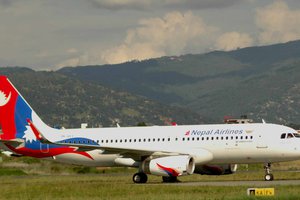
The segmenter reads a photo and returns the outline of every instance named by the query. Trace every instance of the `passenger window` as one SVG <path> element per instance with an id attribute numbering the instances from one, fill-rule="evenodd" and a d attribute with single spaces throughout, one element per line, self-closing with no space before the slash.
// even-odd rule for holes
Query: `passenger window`
<path id="1" fill-rule="evenodd" d="M 281 139 L 285 139 L 286 135 L 284 132 L 281 136 Z"/>

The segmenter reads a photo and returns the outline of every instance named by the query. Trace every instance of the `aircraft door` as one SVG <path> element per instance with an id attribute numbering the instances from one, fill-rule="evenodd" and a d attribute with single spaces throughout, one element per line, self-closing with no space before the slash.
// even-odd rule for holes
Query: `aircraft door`
<path id="1" fill-rule="evenodd" d="M 257 139 L 256 143 L 257 141 L 256 145 L 257 149 L 267 149 L 268 147 L 267 143 L 266 145 L 266 140 L 264 138 L 262 133 L 259 133 L 257 138 L 256 141 Z"/>

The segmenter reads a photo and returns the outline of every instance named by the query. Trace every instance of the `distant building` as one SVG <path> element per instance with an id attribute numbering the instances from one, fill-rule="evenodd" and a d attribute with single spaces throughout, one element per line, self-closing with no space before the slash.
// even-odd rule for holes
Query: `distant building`
<path id="1" fill-rule="evenodd" d="M 224 117 L 224 123 L 229 124 L 242 124 L 253 123 L 253 120 L 252 119 L 248 119 L 246 115 L 242 115 L 241 118 L 234 118 L 227 116 Z"/>
<path id="2" fill-rule="evenodd" d="M 81 129 L 86 129 L 88 125 L 88 123 L 81 123 Z"/>

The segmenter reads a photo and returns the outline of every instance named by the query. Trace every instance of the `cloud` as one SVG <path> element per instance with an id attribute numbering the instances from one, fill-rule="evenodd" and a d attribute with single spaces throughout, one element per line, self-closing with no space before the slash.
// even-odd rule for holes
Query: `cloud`
<path id="1" fill-rule="evenodd" d="M 191 12 L 182 13 L 178 12 L 170 12 L 162 18 L 153 18 L 140 20 L 137 28 L 128 30 L 127 35 L 122 44 L 108 50 L 102 54 L 102 60 L 107 63 L 118 63 L 137 59 L 139 60 L 168 55 L 175 55 L 187 53 L 189 49 L 197 49 L 199 50 L 212 44 L 213 36 L 217 31 L 217 28 L 206 24 L 204 22 L 200 17 L 196 16 Z"/>
<path id="2" fill-rule="evenodd" d="M 277 1 L 267 6 L 256 10 L 256 23 L 260 30 L 259 34 L 258 39 L 261 44 L 270 44 L 274 43 L 285 42 L 298 39 L 300 38 L 300 10 L 294 10 L 290 9 L 286 3 L 282 1 Z"/>
<path id="3" fill-rule="evenodd" d="M 144 9 L 174 9 L 178 10 L 183 9 L 196 9 L 217 8 L 221 8 L 231 6 L 235 4 L 240 3 L 248 0 L 159 0 L 161 1 L 153 0 L 88 0 L 92 3 L 99 8 L 110 9 L 110 10 L 133 9 L 137 10 Z"/>
<path id="4" fill-rule="evenodd" d="M 3 7 L 10 6 L 12 5 L 10 4 L 14 3 L 10 0 L 0 0 L 0 6 L 5 6 Z"/>
<path id="5" fill-rule="evenodd" d="M 253 44 L 253 40 L 248 34 L 235 32 L 230 32 L 223 34 L 217 39 L 216 44 L 216 48 L 220 50 L 227 50 L 225 51 L 233 50 L 238 48 L 242 48 L 251 46 Z"/>
<path id="6" fill-rule="evenodd" d="M 93 64 L 95 60 L 92 56 L 93 55 L 86 52 L 80 52 L 76 49 L 75 48 L 71 48 L 66 50 L 65 55 L 69 55 L 67 56 L 71 57 L 55 65 L 57 69 L 68 66 L 79 66 Z M 96 64 L 98 64 L 97 62 Z"/>
<path id="7" fill-rule="evenodd" d="M 111 10 L 130 9 L 134 9 L 138 10 L 140 9 L 144 9 L 150 6 L 151 3 L 152 5 L 151 1 L 145 0 L 89 0 L 92 4 L 99 8 L 109 9 Z"/>

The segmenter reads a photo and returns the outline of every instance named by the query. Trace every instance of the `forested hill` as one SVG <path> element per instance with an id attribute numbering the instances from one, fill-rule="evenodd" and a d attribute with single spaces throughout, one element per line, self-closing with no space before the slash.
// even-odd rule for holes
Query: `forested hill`
<path id="1" fill-rule="evenodd" d="M 205 54 L 176 56 L 153 59 L 142 61 L 134 61 L 121 64 L 113 65 L 70 67 L 63 68 L 57 72 L 73 77 L 91 82 L 98 83 L 103 85 L 141 95 L 168 104 L 184 106 L 216 122 L 220 122 L 225 115 L 234 116 L 239 116 L 242 114 L 246 114 L 257 121 L 263 118 L 270 122 L 279 123 L 300 123 L 300 41 L 287 42 L 289 43 L 258 47 L 251 47 L 228 52 L 218 51 Z"/>
<path id="2" fill-rule="evenodd" d="M 68 77 L 64 75 L 54 72 L 37 72 L 27 68 L 11 67 L 6 68 L 0 68 L 0 74 L 8 76 L 21 93 L 34 109 L 46 123 L 52 126 L 79 127 L 81 123 L 87 122 L 90 127 L 107 126 L 115 126 L 115 122 L 119 122 L 120 126 L 135 126 L 140 122 L 144 122 L 149 125 L 157 124 L 162 125 L 174 121 L 180 124 L 198 124 L 204 122 L 202 118 L 197 114 L 185 109 L 164 105 L 139 96 L 133 95 L 126 92 L 121 92 L 104 87 L 98 84 L 94 84 Z"/>

